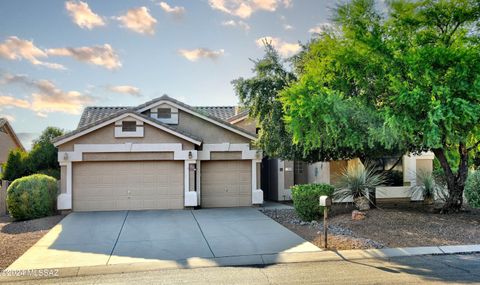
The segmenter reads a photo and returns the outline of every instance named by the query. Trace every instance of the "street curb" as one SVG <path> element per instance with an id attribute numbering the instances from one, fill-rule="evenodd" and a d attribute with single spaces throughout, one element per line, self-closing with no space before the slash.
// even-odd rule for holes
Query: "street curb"
<path id="1" fill-rule="evenodd" d="M 147 262 L 77 267 L 55 268 L 50 270 L 58 270 L 58 276 L 52 277 L 20 276 L 4 276 L 8 273 L 8 269 L 0 273 L 0 282 L 11 282 L 38 279 L 73 277 L 107 274 L 112 274 L 142 272 L 171 269 L 189 269 L 215 267 L 254 266 L 266 266 L 276 264 L 309 262 L 350 261 L 366 259 L 386 259 L 400 257 L 407 257 L 427 255 L 440 255 L 480 253 L 480 244 L 473 245 L 434 246 L 426 247 L 414 247 L 353 250 L 328 251 L 308 252 L 265 254 L 227 257 L 209 258 L 200 258 L 196 257 L 182 260 L 159 260 Z M 13 270 L 9 273 L 20 273 L 22 270 Z M 28 272 L 27 269 L 22 272 Z"/>

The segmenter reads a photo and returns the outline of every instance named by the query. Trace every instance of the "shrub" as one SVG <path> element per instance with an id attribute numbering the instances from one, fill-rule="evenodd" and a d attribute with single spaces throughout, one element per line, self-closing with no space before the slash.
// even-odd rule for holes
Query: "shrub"
<path id="1" fill-rule="evenodd" d="M 466 181 L 465 190 L 465 196 L 470 206 L 474 208 L 480 208 L 480 171 L 476 171 L 471 173 L 468 177 Z"/>
<path id="2" fill-rule="evenodd" d="M 306 184 L 304 185 L 297 185 L 292 187 L 292 198 L 294 205 L 295 210 L 301 219 L 305 221 L 310 221 L 315 220 L 321 217 L 323 213 L 323 207 L 319 206 L 319 197 L 324 195 L 331 196 L 334 191 L 334 187 L 330 185 L 326 184 Z"/>
<path id="3" fill-rule="evenodd" d="M 58 190 L 57 181 L 53 178 L 49 176 L 41 174 L 32 175 L 17 179 L 11 183 L 7 190 L 7 208 L 11 216 L 17 220 L 24 220 L 38 218 L 48 216 L 55 213 L 56 199 Z"/>
<path id="4" fill-rule="evenodd" d="M 37 171 L 37 174 L 44 174 L 48 176 L 50 176 L 58 180 L 60 180 L 60 175 L 61 175 L 59 167 L 57 170 L 57 168 L 53 169 L 51 168 L 49 169 L 45 169 Z"/>

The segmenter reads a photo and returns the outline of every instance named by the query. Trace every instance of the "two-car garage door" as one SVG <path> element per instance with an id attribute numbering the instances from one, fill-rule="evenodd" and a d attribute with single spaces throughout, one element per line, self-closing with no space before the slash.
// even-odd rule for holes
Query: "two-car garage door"
<path id="1" fill-rule="evenodd" d="M 73 211 L 79 211 L 137 210 L 148 209 L 183 209 L 183 161 L 127 161 L 125 162 L 81 162 L 73 164 Z"/>
<path id="2" fill-rule="evenodd" d="M 142 210 L 147 209 L 184 209 L 183 170 L 184 161 L 104 161 L 102 162 L 83 162 L 73 163 L 73 211 L 80 211 Z M 201 161 L 201 206 L 205 208 L 212 207 L 227 207 L 250 206 L 252 202 L 251 189 L 251 160 L 221 160 L 217 161 Z"/>

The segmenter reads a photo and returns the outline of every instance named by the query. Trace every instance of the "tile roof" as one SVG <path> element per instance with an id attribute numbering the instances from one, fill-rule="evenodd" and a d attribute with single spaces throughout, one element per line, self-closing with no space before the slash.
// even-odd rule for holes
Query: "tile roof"
<path id="1" fill-rule="evenodd" d="M 121 111 L 133 108 L 134 107 L 123 107 L 119 106 L 115 107 L 100 107 L 95 106 L 91 107 L 86 107 L 83 112 L 77 128 L 81 128 L 82 127 L 98 121 L 113 114 L 117 113 Z"/>
<path id="2" fill-rule="evenodd" d="M 233 116 L 228 118 L 227 120 L 226 118 L 226 121 L 231 123 L 232 122 L 236 120 L 244 117 L 248 117 L 249 113 L 249 110 L 245 110 L 243 111 L 242 111 L 236 115 Z"/>
<path id="3" fill-rule="evenodd" d="M 126 109 L 118 111 L 109 115 L 104 117 L 101 119 L 80 127 L 75 130 L 68 133 L 64 135 L 57 137 L 53 140 L 54 143 L 81 132 L 86 130 L 98 124 L 104 123 L 121 115 L 126 114 L 134 114 L 141 117 L 146 120 L 159 125 L 186 136 L 193 139 L 201 142 L 202 139 L 189 133 L 169 125 L 152 118 L 136 112 L 131 108 L 126 108 Z"/>
<path id="4" fill-rule="evenodd" d="M 78 127 L 79 128 L 102 119 L 118 112 L 129 109 L 133 109 L 135 107 L 123 107 L 119 106 L 111 107 L 103 107 L 94 106 L 90 107 L 86 107 L 83 112 L 81 118 L 79 122 Z M 200 112 L 214 117 L 222 120 L 226 120 L 231 117 L 235 115 L 235 106 L 201 106 L 197 107 L 192 107 Z M 148 104 L 142 104 L 141 107 L 148 105 L 154 102 L 149 101 Z"/>
<path id="5" fill-rule="evenodd" d="M 235 115 L 235 111 L 236 107 L 234 106 L 196 106 L 192 108 L 194 108 L 203 113 L 207 113 L 207 114 L 220 119 L 225 120 Z"/>
<path id="6" fill-rule="evenodd" d="M 251 136 L 256 137 L 256 135 L 247 131 L 244 129 L 231 124 L 226 121 L 229 118 L 235 115 L 235 106 L 218 106 L 216 107 L 210 106 L 193 107 L 166 95 L 153 99 L 136 107 L 126 106 L 102 107 L 98 106 L 86 107 L 83 112 L 79 123 L 77 129 L 65 135 L 55 139 L 56 142 L 92 127 L 95 125 L 109 120 L 124 113 L 128 113 L 130 112 L 141 116 L 153 122 L 161 124 L 173 130 L 200 141 L 202 140 L 184 132 L 181 130 L 173 126 L 161 123 L 159 121 L 142 114 L 138 111 L 163 100 L 168 101 L 205 116 L 224 125 L 242 132 Z"/>

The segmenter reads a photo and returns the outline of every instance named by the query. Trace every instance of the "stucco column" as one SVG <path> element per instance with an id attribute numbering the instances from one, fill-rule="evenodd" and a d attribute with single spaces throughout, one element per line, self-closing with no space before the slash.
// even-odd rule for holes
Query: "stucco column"
<path id="1" fill-rule="evenodd" d="M 257 163 L 261 162 L 261 160 L 252 160 L 251 174 L 252 188 L 252 204 L 263 204 L 263 191 L 260 189 L 258 189 L 257 180 L 257 172 L 256 167 L 257 169 Z"/>
<path id="2" fill-rule="evenodd" d="M 190 186 L 189 188 L 190 182 L 190 174 L 189 176 L 190 167 L 189 169 L 190 164 L 196 164 L 197 160 L 185 160 L 184 163 L 184 206 L 187 207 L 194 207 L 198 205 L 197 192 L 195 191 L 190 191 Z"/>
<path id="3" fill-rule="evenodd" d="M 72 184 L 73 180 L 72 175 L 72 163 L 71 161 L 67 161 L 65 162 L 61 162 L 60 165 L 62 166 L 66 166 L 66 191 L 65 193 L 61 193 L 57 198 L 57 209 L 60 210 L 68 210 L 72 209 Z"/>

